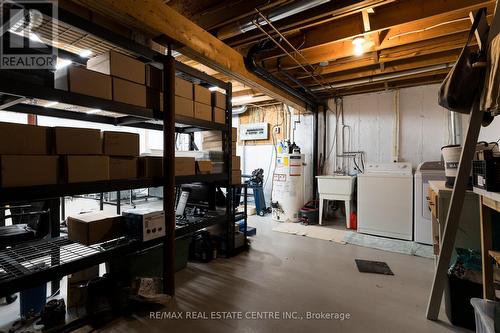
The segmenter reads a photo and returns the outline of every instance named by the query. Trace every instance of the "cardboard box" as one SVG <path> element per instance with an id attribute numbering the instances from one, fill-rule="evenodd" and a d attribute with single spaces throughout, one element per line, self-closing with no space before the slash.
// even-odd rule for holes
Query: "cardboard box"
<path id="1" fill-rule="evenodd" d="M 206 104 L 211 106 L 211 92 L 209 89 L 199 85 L 194 85 L 194 101 L 200 103 Z"/>
<path id="2" fill-rule="evenodd" d="M 194 175 L 196 174 L 195 167 L 195 159 L 190 157 L 175 157 L 175 175 L 178 176 Z"/>
<path id="3" fill-rule="evenodd" d="M 182 79 L 176 76 L 175 81 L 175 92 L 176 96 L 178 96 L 186 98 L 192 101 L 193 99 L 193 84 L 190 82 Z"/>
<path id="4" fill-rule="evenodd" d="M 207 141 L 209 142 L 203 141 L 202 144 L 202 150 L 207 150 L 222 151 L 223 149 L 223 142 L 221 141 Z"/>
<path id="5" fill-rule="evenodd" d="M 54 153 L 60 155 L 98 155 L 102 154 L 102 142 L 100 130 L 96 129 L 77 128 L 65 127 L 52 127 L 53 147 Z"/>
<path id="6" fill-rule="evenodd" d="M 235 156 L 237 155 L 237 149 L 236 144 L 232 144 L 231 149 L 232 147 L 232 155 Z"/>
<path id="7" fill-rule="evenodd" d="M 232 185 L 241 184 L 241 170 L 232 170 L 232 179 L 231 183 Z"/>
<path id="8" fill-rule="evenodd" d="M 163 176 L 163 158 L 158 156 L 140 156 L 139 159 L 139 178 L 159 178 Z"/>
<path id="9" fill-rule="evenodd" d="M 212 121 L 212 110 L 211 106 L 202 103 L 196 102 L 194 102 L 194 118 L 195 118 L 208 121 Z"/>
<path id="10" fill-rule="evenodd" d="M 146 86 L 139 84 L 129 81 L 114 77 L 113 78 L 113 100 L 115 101 L 142 107 L 147 107 Z"/>
<path id="11" fill-rule="evenodd" d="M 124 156 L 135 157 L 139 156 L 139 151 L 140 141 L 139 134 L 135 133 L 120 132 L 112 131 L 105 131 L 102 133 L 103 141 L 103 151 L 105 155 L 114 156 Z"/>
<path id="12" fill-rule="evenodd" d="M 213 170 L 213 166 L 211 161 L 199 160 L 201 161 L 196 161 L 197 169 L 197 173 L 200 174 L 211 174 Z"/>
<path id="13" fill-rule="evenodd" d="M 59 156 L 28 155 L 2 155 L 0 158 L 0 167 L 1 171 L 0 178 L 0 183 L 2 188 L 11 187 L 46 185 L 57 184 L 59 175 Z"/>
<path id="14" fill-rule="evenodd" d="M 237 128 L 236 127 L 232 127 L 232 142 L 237 142 L 238 140 L 237 132 Z"/>
<path id="15" fill-rule="evenodd" d="M 213 120 L 214 122 L 224 124 L 225 122 L 225 111 L 226 110 L 215 107 L 213 109 Z"/>
<path id="16" fill-rule="evenodd" d="M 222 132 L 220 131 L 204 131 L 200 133 L 202 134 L 202 141 L 205 142 L 221 142 L 222 140 Z"/>
<path id="17" fill-rule="evenodd" d="M 58 89 L 100 98 L 110 100 L 112 99 L 112 80 L 110 76 L 78 66 L 71 65 L 55 71 L 55 88 Z"/>
<path id="18" fill-rule="evenodd" d="M 136 179 L 138 175 L 138 159 L 135 157 L 110 157 L 109 162 L 109 174 L 111 180 L 120 179 Z"/>
<path id="19" fill-rule="evenodd" d="M 146 78 L 146 86 L 154 89 L 158 91 L 163 91 L 163 71 L 160 69 L 154 66 L 147 64 L 145 68 Z"/>
<path id="20" fill-rule="evenodd" d="M 193 118 L 194 116 L 194 102 L 191 100 L 182 97 L 176 96 L 175 99 L 175 109 L 176 115 L 186 116 L 189 117 Z"/>
<path id="21" fill-rule="evenodd" d="M 49 144 L 48 143 L 48 127 L 8 123 L 0 122 L 0 155 L 44 155 L 48 153 Z"/>
<path id="22" fill-rule="evenodd" d="M 67 217 L 68 232 L 68 237 L 69 239 L 84 245 L 90 245 L 121 237 L 124 233 L 124 225 L 122 216 L 99 211 L 70 216 Z"/>
<path id="23" fill-rule="evenodd" d="M 212 93 L 212 106 L 226 110 L 226 95 L 220 92 L 216 91 L 215 91 L 213 92 Z"/>
<path id="24" fill-rule="evenodd" d="M 62 157 L 64 176 L 67 183 L 71 183 L 88 182 L 109 180 L 109 156 L 81 156 L 73 155 L 71 156 L 66 156 Z"/>
<path id="25" fill-rule="evenodd" d="M 145 64 L 138 60 L 117 52 L 115 51 L 110 51 L 89 59 L 87 62 L 87 69 L 120 78 L 140 84 L 145 86 L 145 79 L 146 75 Z"/>
<path id="26" fill-rule="evenodd" d="M 241 168 L 241 160 L 239 156 L 232 156 L 232 170 L 240 170 Z"/>

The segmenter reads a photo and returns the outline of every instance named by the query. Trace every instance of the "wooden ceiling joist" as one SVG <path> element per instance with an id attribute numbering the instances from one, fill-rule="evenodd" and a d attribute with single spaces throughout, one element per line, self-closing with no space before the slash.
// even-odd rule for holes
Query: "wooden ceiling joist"
<path id="1" fill-rule="evenodd" d="M 246 69 L 242 55 L 168 6 L 161 0 L 78 0 L 79 3 L 88 8 L 99 13 L 113 17 L 121 22 L 133 20 L 133 25 L 147 30 L 156 32 L 158 36 L 163 35 L 183 46 L 180 51 L 193 59 L 262 92 L 271 97 L 301 110 L 305 109 L 305 103 L 294 96 L 262 79 Z"/>

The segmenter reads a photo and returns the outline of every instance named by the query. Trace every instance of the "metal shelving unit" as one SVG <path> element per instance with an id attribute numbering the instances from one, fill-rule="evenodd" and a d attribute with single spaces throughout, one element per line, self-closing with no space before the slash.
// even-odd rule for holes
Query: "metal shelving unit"
<path id="1" fill-rule="evenodd" d="M 1 189 L 0 194 L 0 203 L 5 204 L 17 202 L 52 199 L 54 215 L 59 222 L 59 197 L 163 186 L 165 196 L 163 200 L 166 222 L 166 237 L 149 242 L 140 242 L 121 238 L 113 241 L 91 246 L 84 246 L 59 236 L 59 229 L 51 234 L 51 238 L 14 246 L 0 252 L 0 294 L 8 294 L 96 265 L 116 256 L 163 244 L 165 261 L 163 274 L 164 292 L 170 295 L 175 294 L 174 265 L 175 238 L 191 233 L 208 226 L 226 222 L 228 226 L 228 239 L 233 233 L 229 233 L 234 226 L 230 210 L 231 192 L 227 197 L 226 215 L 208 217 L 192 225 L 175 228 L 174 189 L 176 185 L 195 182 L 215 183 L 228 188 L 231 181 L 231 83 L 226 83 L 176 61 L 171 54 L 172 49 L 169 44 L 169 55 L 163 55 L 61 9 L 57 20 L 73 26 L 132 53 L 145 62 L 154 62 L 163 66 L 164 76 L 164 92 L 163 109 L 171 112 L 155 110 L 55 89 L 51 86 L 46 85 L 47 77 L 25 71 L 0 71 L 0 102 L 3 110 L 14 112 L 141 128 L 164 131 L 164 161 L 174 161 L 175 133 L 190 133 L 208 130 L 217 130 L 223 132 L 225 170 L 223 174 L 183 176 L 175 177 L 174 163 L 164 163 L 164 177 L 159 179 L 140 179 L 52 185 Z M 175 115 L 175 75 L 209 86 L 216 86 L 226 91 L 227 106 L 225 124 L 221 124 Z M 80 107 L 84 110 L 72 110 L 44 107 L 27 103 L 27 99 L 41 99 Z M 86 114 L 85 108 L 109 111 L 106 115 Z"/>

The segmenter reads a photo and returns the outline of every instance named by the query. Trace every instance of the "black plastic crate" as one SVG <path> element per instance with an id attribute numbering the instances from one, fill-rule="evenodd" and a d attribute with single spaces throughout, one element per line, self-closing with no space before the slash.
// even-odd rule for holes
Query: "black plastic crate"
<path id="1" fill-rule="evenodd" d="M 500 158 L 497 157 L 492 159 L 486 160 L 473 161 L 473 180 L 474 186 L 488 191 L 495 192 L 500 192 Z"/>

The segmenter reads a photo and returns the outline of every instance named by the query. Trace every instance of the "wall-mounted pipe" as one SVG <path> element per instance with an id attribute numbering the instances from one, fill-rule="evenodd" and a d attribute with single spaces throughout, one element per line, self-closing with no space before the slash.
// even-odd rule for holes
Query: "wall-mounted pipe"
<path id="1" fill-rule="evenodd" d="M 456 145 L 461 145 L 463 140 L 462 135 L 462 117 L 460 113 L 454 112 L 449 112 L 449 119 L 451 130 L 451 143 L 449 144 Z"/>
<path id="2" fill-rule="evenodd" d="M 394 98 L 394 117 L 393 138 L 393 162 L 395 163 L 399 162 L 400 148 L 400 91 L 399 89 L 395 91 Z"/>

